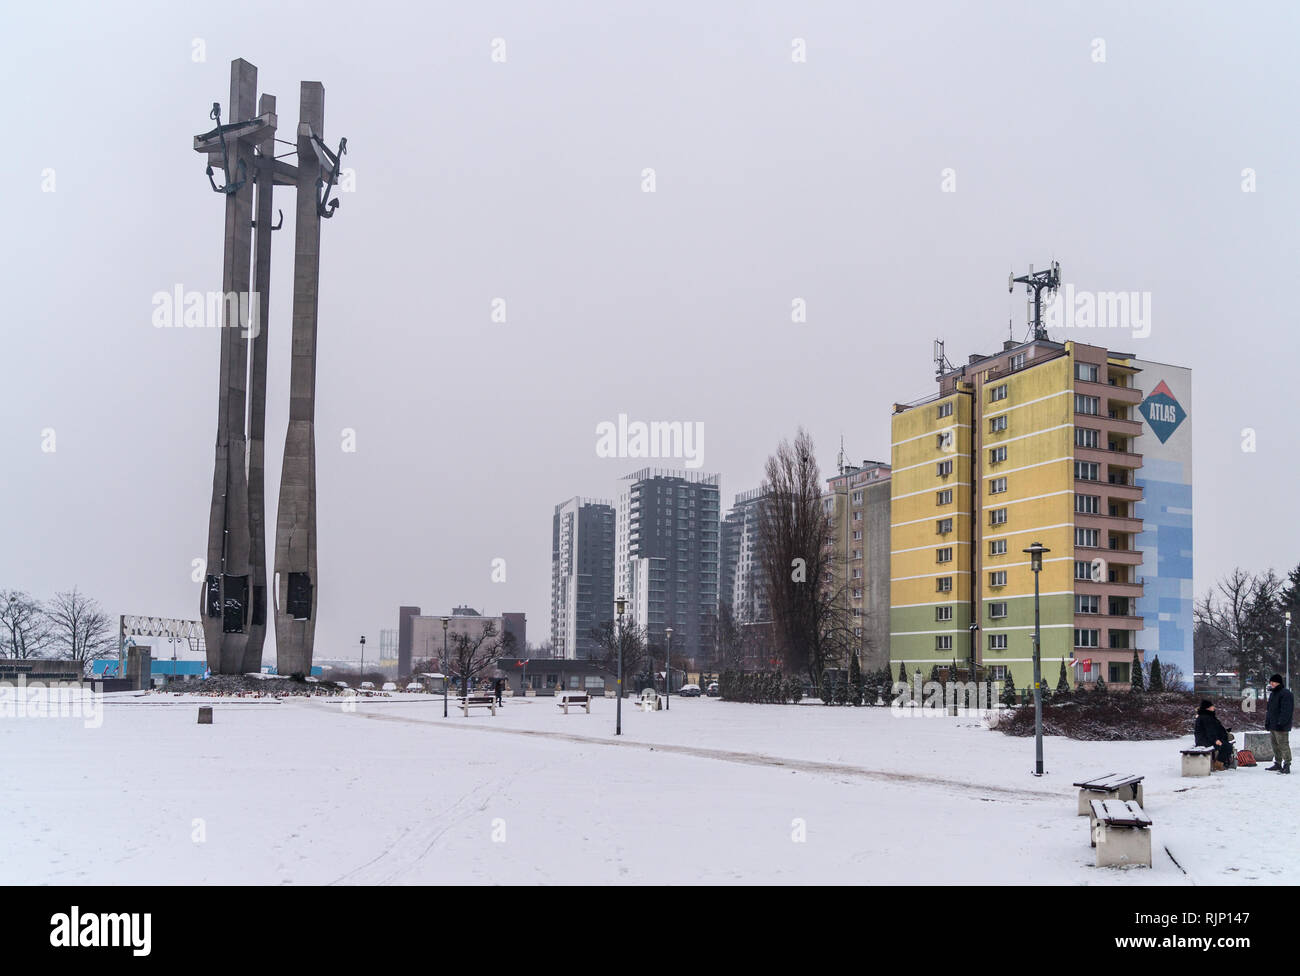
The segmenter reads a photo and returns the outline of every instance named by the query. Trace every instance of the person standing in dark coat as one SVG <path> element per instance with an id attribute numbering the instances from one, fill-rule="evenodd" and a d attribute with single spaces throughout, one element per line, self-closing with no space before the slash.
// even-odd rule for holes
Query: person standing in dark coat
<path id="1" fill-rule="evenodd" d="M 1195 745 L 1203 747 L 1210 747 L 1214 749 L 1214 760 L 1225 768 L 1232 766 L 1232 750 L 1227 729 L 1222 725 L 1215 712 L 1215 705 L 1208 699 L 1203 699 L 1198 709 L 1194 727 Z"/>
<path id="2" fill-rule="evenodd" d="M 1289 741 L 1289 732 L 1292 725 L 1294 705 L 1293 693 L 1283 685 L 1282 675 L 1274 674 L 1269 681 L 1270 694 L 1267 706 L 1265 729 L 1271 733 L 1274 755 L 1274 763 L 1265 769 L 1290 774 L 1291 757 Z"/>

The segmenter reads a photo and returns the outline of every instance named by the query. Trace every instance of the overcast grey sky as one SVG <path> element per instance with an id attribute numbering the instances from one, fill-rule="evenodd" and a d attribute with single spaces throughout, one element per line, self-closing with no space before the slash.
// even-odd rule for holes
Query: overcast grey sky
<path id="1" fill-rule="evenodd" d="M 395 626 L 398 604 L 527 611 L 530 640 L 548 635 L 551 509 L 572 494 L 614 497 L 619 477 L 647 462 L 597 457 L 595 425 L 619 417 L 704 423 L 704 471 L 721 473 L 724 498 L 757 485 L 766 454 L 801 423 L 812 431 L 828 473 L 842 433 L 851 458 L 888 458 L 890 405 L 932 392 L 931 339 L 943 336 L 954 362 L 1024 333 L 1024 294 L 1007 295 L 1006 274 L 1057 259 L 1076 289 L 1150 292 L 1151 336 L 1097 335 L 1114 348 L 1194 368 L 1196 590 L 1233 565 L 1284 570 L 1300 559 L 1293 499 L 1300 474 L 1293 406 L 1297 319 L 1297 9 L 1293 4 L 1127 3 L 331 3 L 306 3 L 9 4 L 0 18 L 5 336 L 0 405 L 0 584 L 45 596 L 76 584 L 117 612 L 197 616 L 191 561 L 204 556 L 216 425 L 218 349 L 215 329 L 154 329 L 152 297 L 158 291 L 220 289 L 222 208 L 190 146 L 214 102 L 228 103 L 229 61 L 242 56 L 259 67 L 259 89 L 279 96 L 280 136 L 293 137 L 300 79 L 326 85 L 326 141 L 347 135 L 357 185 L 322 231 L 317 420 L 319 551 L 318 657 L 355 655 L 357 636 Z M 267 496 L 274 508 L 287 415 L 293 199 L 283 191 L 286 226 L 275 242 L 268 391 Z M 507 582 L 491 582 L 491 559 L 506 559 Z M 807 322 L 791 322 L 792 299 L 807 301 Z M 1257 452 L 1241 451 L 1244 427 L 1257 431 Z M 490 320 L 494 298 L 506 300 L 507 322 Z M 356 430 L 356 453 L 341 450 L 343 428 Z M 655 169 L 655 193 L 642 192 L 643 169 Z"/>

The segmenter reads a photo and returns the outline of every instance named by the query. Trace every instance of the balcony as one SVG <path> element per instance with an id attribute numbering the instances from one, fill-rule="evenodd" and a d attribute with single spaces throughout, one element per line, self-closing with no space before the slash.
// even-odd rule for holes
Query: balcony
<path id="1" fill-rule="evenodd" d="M 1078 549 L 1078 553 L 1090 554 L 1090 558 L 1103 558 L 1109 565 L 1118 566 L 1137 566 L 1142 564 L 1144 554 L 1138 549 L 1115 549 L 1103 548 L 1101 549 Z"/>
<path id="2" fill-rule="evenodd" d="M 1140 436 L 1143 432 L 1141 419 L 1135 420 L 1110 417 L 1104 414 L 1094 416 L 1100 422 L 1104 437 L 1108 431 L 1117 435 L 1130 438 Z M 1080 415 L 1084 416 L 1092 416 L 1094 415 Z"/>
<path id="3" fill-rule="evenodd" d="M 1075 391 L 1080 394 L 1099 397 L 1103 403 L 1108 401 L 1127 406 L 1140 404 L 1143 398 L 1143 391 L 1135 387 L 1124 387 L 1112 385 L 1105 378 L 1093 381 L 1075 379 Z M 1105 367 L 1101 367 L 1103 376 Z"/>
<path id="4" fill-rule="evenodd" d="M 1140 631 L 1144 629 L 1145 621 L 1143 617 L 1132 615 L 1092 615 L 1093 619 L 1100 621 L 1101 623 L 1093 626 L 1099 626 L 1105 629 Z"/>
<path id="5" fill-rule="evenodd" d="M 1077 485 L 1097 486 L 1103 497 L 1103 504 L 1108 504 L 1108 500 L 1131 502 L 1136 502 L 1141 500 L 1143 496 L 1141 488 L 1135 485 L 1122 485 L 1114 484 L 1104 481 L 1096 482 L 1077 482 Z"/>
<path id="6" fill-rule="evenodd" d="M 1075 460 L 1093 462 L 1110 467 L 1134 470 L 1142 467 L 1142 454 L 1125 451 L 1116 451 L 1098 447 L 1086 447 L 1075 445 Z"/>
<path id="7" fill-rule="evenodd" d="M 1140 576 L 1137 582 L 1114 582 L 1106 581 L 1096 582 L 1089 580 L 1074 580 L 1075 594 L 1086 595 L 1100 595 L 1103 599 L 1109 596 L 1127 596 L 1133 598 L 1140 597 L 1143 593 L 1143 585 Z M 1078 550 L 1082 553 L 1095 552 L 1097 550 Z M 1097 615 L 1096 619 L 1106 619 L 1106 615 Z"/>
<path id="8" fill-rule="evenodd" d="M 1144 627 L 1144 618 L 1135 616 L 1115 616 L 1104 614 L 1095 614 L 1075 613 L 1073 626 L 1077 629 L 1095 629 L 1104 632 L 1108 630 L 1142 631 Z"/>
<path id="9" fill-rule="evenodd" d="M 1113 516 L 1102 514 L 1088 514 L 1076 512 L 1075 527 L 1097 529 L 1102 532 L 1121 532 L 1135 535 L 1141 533 L 1143 529 L 1143 522 L 1142 518 Z"/>

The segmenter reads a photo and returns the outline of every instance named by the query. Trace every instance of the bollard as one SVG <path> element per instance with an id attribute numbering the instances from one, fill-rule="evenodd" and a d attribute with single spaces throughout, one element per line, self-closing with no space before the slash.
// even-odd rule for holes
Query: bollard
<path id="1" fill-rule="evenodd" d="M 198 712 L 198 724 L 213 724 L 213 710 L 212 706 L 200 706 Z"/>

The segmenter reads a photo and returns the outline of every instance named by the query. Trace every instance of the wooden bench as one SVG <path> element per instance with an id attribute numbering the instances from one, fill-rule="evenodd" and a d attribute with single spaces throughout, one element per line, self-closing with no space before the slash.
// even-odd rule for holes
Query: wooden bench
<path id="1" fill-rule="evenodd" d="M 585 707 L 585 711 L 589 714 L 591 710 L 591 696 L 585 692 L 558 692 L 556 706 L 562 708 L 563 712 L 567 715 L 570 707 Z"/>
<path id="2" fill-rule="evenodd" d="M 1189 777 L 1209 776 L 1212 770 L 1213 760 L 1215 749 L 1211 746 L 1198 747 L 1200 746 L 1181 750 L 1182 762 L 1181 776 Z"/>
<path id="3" fill-rule="evenodd" d="M 1150 816 L 1135 801 L 1105 800 L 1092 800 L 1090 806 L 1090 832 L 1093 845 L 1096 849 L 1096 867 L 1152 866 L 1150 828 L 1153 824 Z"/>
<path id="4" fill-rule="evenodd" d="M 473 694 L 459 698 L 459 705 L 465 717 L 468 717 L 470 708 L 479 707 L 489 708 L 492 715 L 496 715 L 497 706 L 495 696 L 491 694 Z"/>
<path id="5" fill-rule="evenodd" d="M 1085 781 L 1072 784 L 1079 788 L 1077 814 L 1081 816 L 1089 815 L 1091 811 L 1090 804 L 1094 799 L 1128 801 L 1135 801 L 1139 806 L 1143 805 L 1142 775 L 1110 773 Z"/>

